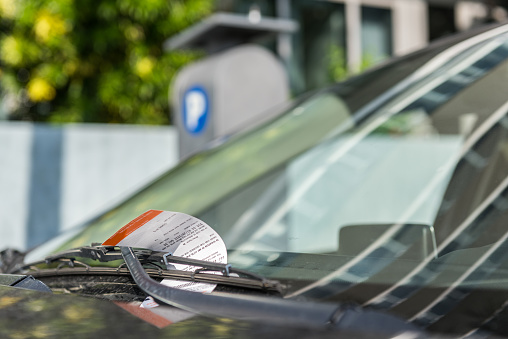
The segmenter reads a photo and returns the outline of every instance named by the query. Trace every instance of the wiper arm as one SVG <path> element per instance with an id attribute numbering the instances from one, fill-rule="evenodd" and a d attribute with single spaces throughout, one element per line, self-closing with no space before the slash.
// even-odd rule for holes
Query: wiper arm
<path id="1" fill-rule="evenodd" d="M 122 260 L 123 258 L 119 252 L 115 250 L 113 246 L 102 246 L 102 245 L 93 243 L 91 246 L 85 246 L 64 251 L 46 257 L 44 260 L 45 263 L 49 263 L 63 259 L 73 259 L 77 257 L 90 259 L 95 260 L 102 262 L 108 262 L 118 260 Z"/>
<path id="2" fill-rule="evenodd" d="M 204 294 L 182 290 L 163 285 L 151 279 L 144 270 L 142 265 L 130 247 L 121 247 L 121 253 L 130 272 L 135 282 L 141 290 L 164 303 L 195 313 L 215 317 L 226 317 L 235 319 L 267 322 L 272 324 L 302 326 L 323 328 L 332 327 L 356 331 L 368 331 L 373 333 L 398 334 L 405 332 L 420 333 L 416 327 L 390 315 L 368 310 L 337 304 L 306 302 L 284 299 L 264 297 L 255 297 L 240 295 L 210 294 Z"/>

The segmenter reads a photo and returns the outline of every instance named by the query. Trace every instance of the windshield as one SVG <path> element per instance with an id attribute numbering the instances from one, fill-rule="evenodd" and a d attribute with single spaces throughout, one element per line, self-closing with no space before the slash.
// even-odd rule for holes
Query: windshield
<path id="1" fill-rule="evenodd" d="M 193 157 L 124 203 L 97 219 L 61 248 L 75 247 L 103 241 L 127 222 L 149 209 L 179 211 L 194 215 L 213 227 L 223 238 L 229 251 L 229 260 L 233 265 L 279 279 L 292 281 L 285 297 L 339 300 L 346 289 L 360 303 L 398 307 L 421 287 L 427 285 L 448 289 L 448 293 L 433 304 L 405 314 L 425 321 L 434 307 L 459 293 L 455 287 L 495 284 L 495 280 L 484 280 L 487 275 L 498 274 L 507 279 L 501 268 L 507 231 L 503 221 L 507 210 L 508 102 L 502 86 L 508 80 L 508 36 L 503 33 L 482 39 L 450 56 L 433 71 L 405 85 L 402 89 L 359 117 L 359 94 L 363 89 L 367 98 L 380 98 L 373 89 L 391 81 L 390 72 L 406 68 L 409 74 L 438 53 L 439 49 L 416 55 L 338 87 L 297 102 L 285 115 L 218 148 Z M 364 291 L 362 286 L 385 286 Z M 369 99 L 361 108 L 373 103 Z"/>
<path id="2" fill-rule="evenodd" d="M 364 225 L 394 223 L 417 224 L 431 232 L 436 244 L 441 244 L 458 225 L 469 216 L 504 179 L 504 165 L 505 148 L 504 129 L 506 110 L 506 98 L 493 89 L 506 79 L 508 50 L 506 38 L 502 37 L 477 46 L 456 58 L 439 72 L 403 94 L 366 121 L 320 144 L 289 162 L 276 173 L 272 173 L 266 188 L 232 225 L 224 237 L 232 247 L 265 249 L 313 253 L 327 253 L 339 250 L 339 233 L 344 226 L 357 224 Z M 231 198 L 233 202 L 222 202 L 202 216 L 213 224 L 224 224 L 216 217 L 219 211 L 237 210 L 244 191 Z M 252 186 L 259 188 L 264 184 L 260 182 Z"/>
<path id="3" fill-rule="evenodd" d="M 269 186 L 282 168 L 292 166 L 289 162 L 298 162 L 298 156 L 321 143 L 327 143 L 332 137 L 359 125 L 361 121 L 379 109 L 380 104 L 392 98 L 408 85 L 416 82 L 414 72 L 424 65 L 431 64 L 435 57 L 456 43 L 468 39 L 466 34 L 437 44 L 400 59 L 395 59 L 385 65 L 323 91 L 296 100 L 290 109 L 278 118 L 249 133 L 235 137 L 229 142 L 219 147 L 192 157 L 116 207 L 84 225 L 64 234 L 53 243 L 34 251 L 33 258 L 55 251 L 55 243 L 61 245 L 59 249 L 88 245 L 92 242 L 102 242 L 123 225 L 148 209 L 172 210 L 203 217 L 222 235 L 260 195 L 262 190 Z M 237 196 L 243 197 L 241 210 L 236 206 L 228 207 L 228 202 L 238 201 Z M 221 215 L 222 220 L 211 221 L 212 215 Z M 228 213 L 216 212 L 222 209 L 228 209 Z"/>
<path id="4" fill-rule="evenodd" d="M 58 244 L 60 250 L 102 242 L 131 220 L 150 209 L 184 212 L 200 218 L 220 234 L 228 250 L 228 261 L 234 267 L 280 281 L 286 286 L 282 297 L 296 300 L 353 301 L 361 305 L 384 309 L 431 330 L 448 331 L 449 326 L 463 326 L 463 334 L 474 328 L 491 328 L 507 311 L 506 301 L 497 292 L 507 295 L 508 267 L 505 260 L 508 253 L 508 230 L 505 224 L 508 208 L 508 100 L 504 90 L 508 75 L 508 28 L 503 26 L 461 42 L 438 46 L 394 62 L 365 75 L 299 100 L 285 113 L 269 123 L 213 149 L 190 158 L 115 208 L 87 224 L 64 243 Z M 452 320 L 478 310 L 478 304 L 487 309 L 472 324 Z"/>

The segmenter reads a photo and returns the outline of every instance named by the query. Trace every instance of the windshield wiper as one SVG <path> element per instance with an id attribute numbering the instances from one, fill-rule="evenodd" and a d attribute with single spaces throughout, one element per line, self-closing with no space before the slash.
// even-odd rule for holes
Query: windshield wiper
<path id="1" fill-rule="evenodd" d="M 399 334 L 404 332 L 421 333 L 415 326 L 393 316 L 372 310 L 367 310 L 347 304 L 348 305 L 299 301 L 269 297 L 257 297 L 242 295 L 232 295 L 220 293 L 204 294 L 182 290 L 163 285 L 152 279 L 147 274 L 131 247 L 120 247 L 123 258 L 135 282 L 139 288 L 156 299 L 169 305 L 195 313 L 215 317 L 224 317 L 242 320 L 259 321 L 266 323 L 323 328 L 337 328 L 354 331 L 366 331 L 378 334 Z"/>
<path id="2" fill-rule="evenodd" d="M 420 330 L 413 325 L 391 315 L 350 304 L 325 303 L 290 300 L 278 297 L 256 296 L 241 294 L 228 294 L 221 292 L 214 292 L 210 294 L 203 294 L 174 288 L 161 284 L 149 276 L 220 284 L 238 287 L 255 288 L 280 291 L 284 286 L 276 280 L 270 280 L 250 272 L 235 268 L 228 264 L 222 264 L 168 255 L 167 253 L 127 247 L 116 247 L 93 244 L 89 246 L 69 250 L 46 257 L 44 260 L 26 265 L 16 267 L 13 271 L 33 270 L 32 276 L 95 273 L 119 274 L 119 272 L 130 275 L 138 287 L 145 293 L 166 304 L 198 314 L 214 317 L 225 317 L 242 320 L 257 321 L 279 325 L 293 325 L 298 327 L 333 328 L 354 331 L 366 331 L 371 333 L 392 335 L 408 332 L 415 334 L 422 334 Z M 93 267 L 76 259 L 83 258 L 106 263 L 119 260 L 123 263 L 118 267 Z M 182 264 L 196 266 L 197 270 L 190 272 L 166 268 L 172 264 Z M 57 268 L 36 268 L 43 265 L 59 264 Z M 213 271 L 222 273 L 221 275 L 204 273 L 204 271 Z M 147 265 L 158 269 L 146 268 Z"/>
<path id="3" fill-rule="evenodd" d="M 137 258 L 143 265 L 148 266 L 147 271 L 150 275 L 155 277 L 198 282 L 219 284 L 237 287 L 273 291 L 283 294 L 285 286 L 278 281 L 269 279 L 251 272 L 233 267 L 229 264 L 217 263 L 169 255 L 165 252 L 161 252 L 144 249 L 135 249 L 134 252 Z M 10 271 L 13 273 L 31 269 L 31 274 L 35 277 L 58 275 L 94 274 L 113 274 L 130 275 L 125 266 L 124 260 L 119 247 L 105 246 L 98 244 L 68 250 L 48 256 L 44 260 L 19 267 Z M 121 260 L 121 264 L 117 267 L 92 266 L 81 260 L 83 258 L 106 263 Z M 173 264 L 183 264 L 197 267 L 194 271 L 175 270 Z M 40 269 L 41 264 L 49 265 L 53 263 L 58 263 L 58 267 Z M 222 275 L 205 273 L 207 272 L 218 272 Z"/>

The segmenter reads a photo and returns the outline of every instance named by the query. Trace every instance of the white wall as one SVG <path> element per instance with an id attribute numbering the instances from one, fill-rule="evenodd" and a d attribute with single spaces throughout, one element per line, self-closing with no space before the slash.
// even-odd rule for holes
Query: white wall
<path id="1" fill-rule="evenodd" d="M 158 176 L 177 163 L 177 130 L 169 126 L 160 127 L 150 126 L 85 124 L 68 125 L 50 128 L 45 125 L 34 125 L 30 123 L 5 123 L 0 123 L 0 250 L 7 247 L 27 249 L 29 233 L 28 221 L 30 213 L 36 213 L 36 209 L 29 207 L 33 202 L 33 186 L 41 186 L 39 182 L 33 182 L 45 176 L 33 176 L 33 166 L 41 166 L 39 155 L 38 165 L 34 163 L 34 142 L 44 143 L 44 137 L 34 140 L 34 129 L 44 129 L 52 133 L 62 133 L 60 157 L 49 158 L 42 161 L 60 161 L 60 191 L 50 193 L 58 196 L 59 206 L 49 206 L 56 209 L 59 221 L 58 230 L 69 229 L 108 209 Z M 56 225 L 44 225 L 43 220 L 40 225 L 35 222 L 35 227 L 52 229 Z"/>
<path id="2" fill-rule="evenodd" d="M 28 200 L 28 180 L 30 169 L 30 159 L 32 136 L 32 125 L 23 123 L 13 123 L 11 124 L 0 124 L 0 250 L 8 245 L 17 248 L 23 248 L 25 243 L 25 225 L 27 221 L 27 215 L 28 207 L 26 203 Z"/>

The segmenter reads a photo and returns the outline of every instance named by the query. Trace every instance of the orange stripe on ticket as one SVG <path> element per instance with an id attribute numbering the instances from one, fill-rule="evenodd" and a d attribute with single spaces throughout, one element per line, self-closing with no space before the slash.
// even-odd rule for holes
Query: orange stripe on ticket
<path id="1" fill-rule="evenodd" d="M 124 226 L 101 245 L 111 246 L 115 246 L 121 241 L 133 232 L 163 212 L 159 210 L 149 210 L 128 223 Z"/>
<path id="2" fill-rule="evenodd" d="M 129 304 L 122 302 L 117 301 L 113 301 L 113 303 L 135 316 L 159 328 L 163 328 L 173 323 L 170 320 L 163 317 L 154 313 L 147 309 L 142 308 L 138 306 Z"/>

